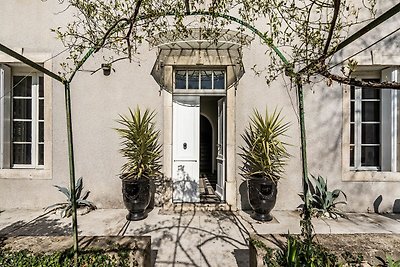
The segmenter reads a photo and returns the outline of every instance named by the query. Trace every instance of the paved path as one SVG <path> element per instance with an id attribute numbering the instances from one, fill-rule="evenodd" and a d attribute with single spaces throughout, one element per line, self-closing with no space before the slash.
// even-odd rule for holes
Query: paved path
<path id="1" fill-rule="evenodd" d="M 273 234 L 300 233 L 299 213 L 294 211 L 273 211 L 274 220 L 267 223 L 260 223 L 252 220 L 249 214 L 242 211 L 233 213 L 229 212 L 165 212 L 159 209 L 154 209 L 145 220 L 134 222 L 129 222 L 125 220 L 126 210 L 120 209 L 100 209 L 78 217 L 80 235 L 92 236 L 141 235 L 150 235 L 152 239 L 153 260 L 156 266 L 243 266 L 248 266 L 248 252 L 247 239 L 250 233 Z M 0 212 L 0 236 L 31 235 L 35 236 L 48 235 L 67 235 L 71 233 L 70 226 L 70 219 L 63 219 L 57 214 L 43 214 L 42 210 L 8 210 Z M 314 220 L 315 229 L 317 233 L 400 233 L 400 215 L 356 214 L 348 214 L 349 219 L 331 220 Z"/>

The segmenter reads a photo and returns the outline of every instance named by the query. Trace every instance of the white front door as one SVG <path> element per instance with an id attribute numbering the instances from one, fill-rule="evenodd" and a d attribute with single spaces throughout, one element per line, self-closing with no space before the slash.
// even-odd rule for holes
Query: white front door
<path id="1" fill-rule="evenodd" d="M 217 176 L 216 193 L 220 198 L 221 200 L 225 200 L 225 151 L 226 143 L 225 136 L 226 114 L 226 97 L 222 97 L 218 102 L 218 129 L 217 158 L 216 156 L 217 164 Z"/>
<path id="2" fill-rule="evenodd" d="M 199 146 L 200 140 L 199 136 L 200 116 L 200 96 L 173 96 L 173 168 L 172 172 L 173 188 L 173 202 L 200 202 L 199 177 Z"/>

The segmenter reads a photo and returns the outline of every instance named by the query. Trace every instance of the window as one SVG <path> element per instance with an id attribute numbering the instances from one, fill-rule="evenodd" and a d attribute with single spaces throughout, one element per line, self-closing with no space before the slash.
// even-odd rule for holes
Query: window
<path id="1" fill-rule="evenodd" d="M 218 91 L 225 90 L 225 70 L 175 70 L 175 89 L 181 91 L 185 90 L 186 93 L 190 93 L 193 92 L 197 93 L 202 90 L 211 91 Z"/>
<path id="2" fill-rule="evenodd" d="M 29 166 L 34 167 L 44 166 L 44 87 L 43 76 L 35 74 L 23 75 L 17 74 L 19 75 L 13 75 L 12 104 L 12 163 L 13 167 L 25 167 Z"/>
<path id="3" fill-rule="evenodd" d="M 349 132 L 344 132 L 346 146 L 345 148 L 348 152 L 344 154 L 347 159 L 344 160 L 350 171 L 363 171 L 357 175 L 353 176 L 349 173 L 349 178 L 368 180 L 383 179 L 393 179 L 390 173 L 395 172 L 399 169 L 398 158 L 398 154 L 399 146 L 397 141 L 398 137 L 398 94 L 397 90 L 387 89 L 378 89 L 357 87 L 351 86 L 346 100 L 349 110 L 348 109 Z M 384 81 L 398 81 L 398 68 L 387 67 L 380 70 L 368 70 L 368 67 L 364 67 L 364 72 L 357 73 L 356 77 L 365 81 L 377 82 Z M 381 176 L 373 174 L 377 172 L 382 172 Z"/>
<path id="4" fill-rule="evenodd" d="M 48 131 L 45 127 L 45 92 L 44 79 L 43 75 L 25 67 L 16 66 L 11 68 L 8 66 L 0 64 L 0 122 L 0 169 L 43 169 L 45 164 L 45 136 Z"/>
<path id="5" fill-rule="evenodd" d="M 369 88 L 362 88 L 352 86 L 350 90 L 350 167 L 360 169 L 364 168 L 367 169 L 380 170 L 381 166 L 381 140 L 380 136 L 381 130 L 381 94 L 380 90 Z M 379 82 L 379 80 L 369 80 L 375 82 Z"/>

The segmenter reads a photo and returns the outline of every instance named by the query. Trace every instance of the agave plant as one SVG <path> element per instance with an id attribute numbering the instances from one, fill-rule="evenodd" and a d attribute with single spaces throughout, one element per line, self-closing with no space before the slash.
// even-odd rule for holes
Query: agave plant
<path id="1" fill-rule="evenodd" d="M 314 216 L 318 217 L 323 216 L 327 216 L 335 219 L 339 216 L 344 217 L 344 215 L 336 206 L 339 204 L 346 204 L 347 198 L 346 194 L 342 190 L 338 189 L 332 190 L 334 191 L 329 191 L 327 187 L 327 181 L 321 176 L 316 177 L 311 175 L 315 183 L 309 182 L 310 192 L 310 207 Z M 346 201 L 337 201 L 337 200 L 341 193 L 343 195 Z M 299 194 L 302 199 L 304 202 L 304 194 Z"/>
<path id="2" fill-rule="evenodd" d="M 284 136 L 288 129 L 290 123 L 285 123 L 279 112 L 275 109 L 271 116 L 266 109 L 264 117 L 255 109 L 251 118 L 248 126 L 245 131 L 241 136 L 245 142 L 245 146 L 239 147 L 241 151 L 240 155 L 244 161 L 244 165 L 241 169 L 245 177 L 250 178 L 261 177 L 265 177 L 275 183 L 282 177 L 286 163 L 286 161 L 289 157 L 286 147 L 288 144 L 279 139 Z"/>
<path id="3" fill-rule="evenodd" d="M 160 164 L 161 152 L 161 146 L 158 142 L 159 136 L 159 131 L 155 129 L 153 121 L 156 112 L 146 109 L 143 114 L 138 106 L 133 112 L 130 108 L 129 110 L 130 114 L 127 116 L 120 115 L 120 119 L 116 121 L 124 127 L 115 129 L 123 140 L 121 144 L 122 146 L 120 151 L 127 161 L 121 168 L 121 179 L 126 180 L 132 180 L 139 179 L 143 177 L 150 178 L 155 178 L 160 175 L 161 163 Z"/>
<path id="4" fill-rule="evenodd" d="M 49 212 L 61 209 L 61 216 L 64 217 L 70 217 L 72 214 L 73 203 L 72 202 L 72 195 L 69 189 L 56 185 L 53 186 L 55 187 L 67 197 L 67 201 L 65 202 L 59 203 L 49 206 L 45 208 L 45 211 L 49 211 Z M 77 208 L 82 207 L 88 207 L 88 210 L 93 210 L 97 208 L 93 203 L 87 200 L 88 197 L 90 193 L 90 191 L 86 191 L 86 192 L 82 194 L 83 190 L 83 177 L 80 177 L 77 181 L 75 187 L 75 196 L 77 207 Z"/>
<path id="5" fill-rule="evenodd" d="M 400 259 L 398 260 L 393 259 L 392 256 L 388 255 L 387 254 L 386 259 L 381 258 L 383 257 L 376 256 L 376 257 L 381 263 L 378 265 L 376 266 L 381 267 L 400 267 Z"/>

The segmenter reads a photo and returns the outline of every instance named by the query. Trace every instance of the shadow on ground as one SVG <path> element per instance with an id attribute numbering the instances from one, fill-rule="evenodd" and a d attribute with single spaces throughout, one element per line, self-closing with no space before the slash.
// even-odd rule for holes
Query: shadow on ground
<path id="1" fill-rule="evenodd" d="M 181 211 L 175 212 L 174 221 L 160 221 L 156 224 L 153 224 L 145 222 L 143 226 L 135 226 L 134 222 L 127 222 L 120 231 L 119 235 L 132 234 L 140 236 L 152 234 L 152 248 L 155 249 L 159 248 L 168 249 L 168 255 L 160 255 L 160 250 L 152 250 L 153 266 L 199 266 L 216 266 L 215 261 L 220 257 L 220 264 L 224 262 L 223 256 L 235 259 L 238 266 L 248 266 L 249 262 L 249 258 L 247 246 L 249 234 L 247 230 L 234 213 L 223 211 L 213 211 L 207 212 L 206 216 L 202 216 L 201 228 L 197 225 L 200 219 L 199 215 L 205 215 L 203 211 Z M 128 232 L 129 225 L 132 223 L 132 231 Z M 212 229 L 208 226 L 214 225 Z M 231 235 L 234 231 L 235 236 Z"/>
<path id="2" fill-rule="evenodd" d="M 16 236 L 63 236 L 72 234 L 70 223 L 68 224 L 63 223 L 58 219 L 50 218 L 48 212 L 35 218 L 28 222 L 20 220 L 13 223 L 4 228 L 0 229 L 0 240 L 7 237 Z"/>

